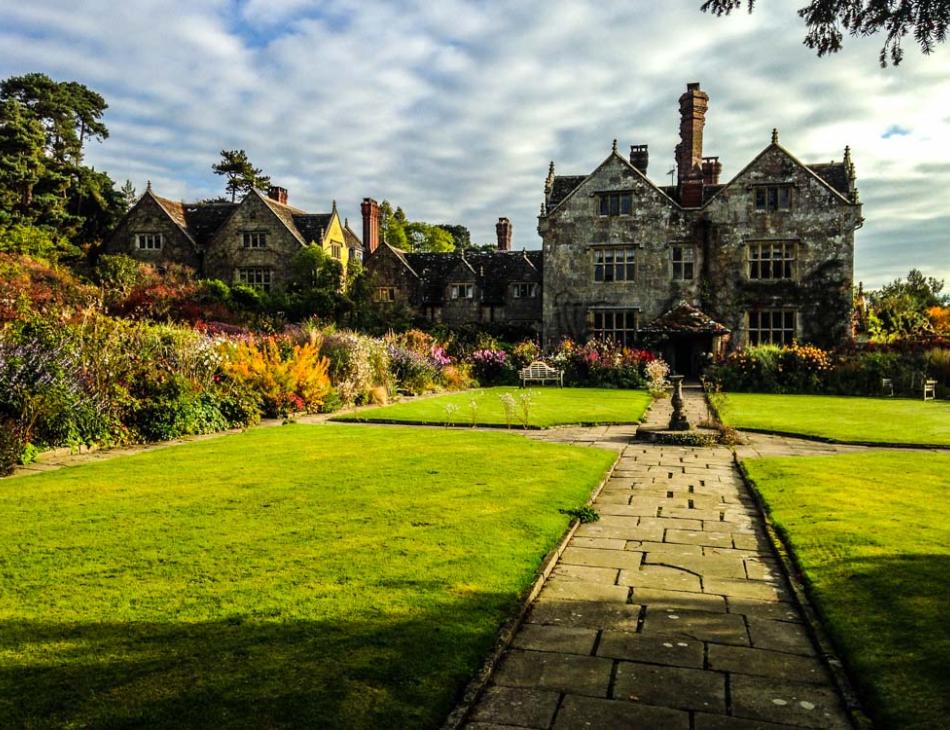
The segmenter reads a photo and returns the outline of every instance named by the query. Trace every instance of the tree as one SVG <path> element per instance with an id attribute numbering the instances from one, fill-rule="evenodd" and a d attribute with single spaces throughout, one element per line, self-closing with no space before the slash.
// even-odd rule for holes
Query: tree
<path id="1" fill-rule="evenodd" d="M 405 230 L 411 251 L 418 252 L 449 252 L 455 249 L 453 236 L 443 228 L 418 221 L 407 223 Z"/>
<path id="2" fill-rule="evenodd" d="M 472 247 L 471 236 L 469 229 L 461 225 L 439 224 L 438 227 L 448 232 L 453 237 L 454 246 L 456 250 L 465 250 Z"/>
<path id="3" fill-rule="evenodd" d="M 44 159 L 45 134 L 42 124 L 34 118 L 23 104 L 14 98 L 0 102 L 0 214 L 16 220 L 28 220 L 33 201 L 34 189 L 46 170 Z"/>
<path id="4" fill-rule="evenodd" d="M 265 189 L 270 185 L 270 177 L 263 175 L 262 169 L 253 167 L 244 150 L 222 150 L 220 154 L 222 160 L 212 166 L 214 173 L 227 177 L 226 190 L 231 196 L 231 202 L 235 201 L 238 193 L 248 193 L 252 188 Z"/>
<path id="5" fill-rule="evenodd" d="M 410 221 L 401 207 L 394 209 L 388 200 L 383 200 L 379 208 L 379 222 L 381 239 L 390 245 L 401 250 L 417 252 L 446 252 L 456 249 L 456 239 L 450 231 L 443 227 L 433 225 L 420 221 Z"/>
<path id="6" fill-rule="evenodd" d="M 840 51 L 845 30 L 853 37 L 885 33 L 885 40 L 879 55 L 880 64 L 885 67 L 889 61 L 898 66 L 903 58 L 902 40 L 910 34 L 925 54 L 931 53 L 936 45 L 944 41 L 950 21 L 950 0 L 810 0 L 807 5 L 798 10 L 808 29 L 804 41 L 805 45 L 816 50 L 819 57 Z M 718 16 L 727 15 L 745 5 L 751 13 L 757 0 L 705 0 L 700 9 Z"/>
<path id="7" fill-rule="evenodd" d="M 137 195 L 136 190 L 131 180 L 127 179 L 119 191 L 122 197 L 122 202 L 126 211 L 130 210 L 133 207 L 137 200 Z"/>
<path id="8" fill-rule="evenodd" d="M 909 272 L 906 280 L 899 278 L 870 294 L 870 308 L 868 329 L 874 339 L 887 342 L 897 339 L 912 338 L 931 333 L 934 329 L 928 311 L 947 302 L 948 297 L 940 294 L 945 283 L 933 277 L 925 277 L 919 270 L 913 269 Z"/>

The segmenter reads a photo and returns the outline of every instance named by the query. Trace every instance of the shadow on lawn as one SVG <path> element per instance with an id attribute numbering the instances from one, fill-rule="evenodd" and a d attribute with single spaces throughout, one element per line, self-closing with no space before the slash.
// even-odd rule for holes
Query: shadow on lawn
<path id="1" fill-rule="evenodd" d="M 822 569 L 816 597 L 830 631 L 839 645 L 843 647 L 868 709 L 882 728 L 941 728 L 950 714 L 950 672 L 947 665 L 950 648 L 950 555 L 926 554 L 881 558 L 861 557 L 827 563 Z"/>
<path id="2" fill-rule="evenodd" d="M 234 619 L 204 623 L 51 624 L 25 621 L 0 621 L 0 716 L 3 727 L 215 727 L 423 728 L 440 726 L 464 685 L 490 649 L 504 597 L 482 594 L 419 613 L 410 620 L 331 622 L 288 620 Z"/>

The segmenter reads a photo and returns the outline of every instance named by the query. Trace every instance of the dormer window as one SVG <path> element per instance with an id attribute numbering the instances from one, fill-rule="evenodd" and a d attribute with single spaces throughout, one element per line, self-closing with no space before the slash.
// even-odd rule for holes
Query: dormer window
<path id="1" fill-rule="evenodd" d="M 789 210 L 791 206 L 791 185 L 769 185 L 756 187 L 754 191 L 755 201 L 755 209 L 758 211 L 766 211 L 770 212 L 774 211 Z"/>
<path id="2" fill-rule="evenodd" d="M 147 233 L 139 233 L 135 234 L 135 249 L 145 251 L 155 251 L 163 249 L 163 234 L 159 233 L 149 232 Z"/>
<path id="3" fill-rule="evenodd" d="M 465 299 L 474 299 L 474 284 L 457 283 L 459 284 L 450 284 L 450 297 L 452 300 Z"/>
<path id="4" fill-rule="evenodd" d="M 243 248 L 256 249 L 266 248 L 266 232 L 262 231 L 245 231 L 242 233 L 243 241 Z"/>
<path id="5" fill-rule="evenodd" d="M 632 193 L 628 192 L 606 192 L 600 194 L 600 216 L 611 216 L 630 215 L 632 208 Z"/>

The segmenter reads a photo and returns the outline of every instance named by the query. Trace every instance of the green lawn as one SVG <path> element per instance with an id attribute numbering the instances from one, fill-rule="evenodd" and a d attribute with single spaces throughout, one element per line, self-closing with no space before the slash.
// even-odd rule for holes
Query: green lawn
<path id="1" fill-rule="evenodd" d="M 950 713 L 950 612 L 950 482 L 950 454 L 899 452 L 874 452 L 826 457 L 768 458 L 744 462 L 748 471 L 763 496 L 779 529 L 787 536 L 809 582 L 817 606 L 858 681 L 870 711 L 883 728 L 944 728 Z"/>
<path id="2" fill-rule="evenodd" d="M 11 727 L 226 727 L 436 728 L 451 709 L 459 691 L 488 652 L 498 627 L 516 608 L 540 561 L 570 522 L 558 509 L 581 506 L 615 458 L 612 452 L 532 442 L 514 434 L 371 427 L 296 425 L 264 429 L 0 483 L 0 724 Z"/>
<path id="3" fill-rule="evenodd" d="M 933 401 L 887 398 L 731 393 L 726 395 L 719 413 L 725 424 L 738 428 L 784 432 L 841 441 L 950 445 L 950 401 Z"/>
<path id="4" fill-rule="evenodd" d="M 511 427 L 518 428 L 523 426 L 522 413 L 518 407 L 520 397 L 527 392 L 532 399 L 528 408 L 528 423 L 530 427 L 541 428 L 572 424 L 586 424 L 637 423 L 652 400 L 646 391 L 597 388 L 571 388 L 541 387 L 522 389 L 515 387 L 492 387 L 456 393 L 342 415 L 336 420 L 468 425 L 474 422 L 479 425 L 507 425 L 506 412 L 500 396 L 510 393 L 515 400 L 516 410 Z"/>

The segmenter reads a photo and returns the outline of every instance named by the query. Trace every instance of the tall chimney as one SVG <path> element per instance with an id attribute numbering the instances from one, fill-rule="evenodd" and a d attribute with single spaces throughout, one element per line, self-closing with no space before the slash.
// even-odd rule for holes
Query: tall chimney
<path id="1" fill-rule="evenodd" d="M 379 247 L 379 205 L 374 199 L 368 198 L 364 198 L 361 205 L 361 210 L 363 222 L 363 237 L 362 241 L 365 254 L 370 255 L 374 253 Z"/>
<path id="2" fill-rule="evenodd" d="M 701 90 L 699 82 L 687 83 L 687 91 L 679 98 L 680 114 L 680 142 L 676 148 L 677 171 L 680 190 L 680 202 L 685 207 L 697 207 L 701 205 L 703 196 L 702 144 L 705 115 L 708 105 L 708 95 Z"/>
<path id="3" fill-rule="evenodd" d="M 497 249 L 501 251 L 510 251 L 512 242 L 512 225 L 510 219 L 506 217 L 500 217 L 496 225 L 497 245 Z"/>
<path id="4" fill-rule="evenodd" d="M 277 186 L 271 186 L 268 190 L 268 197 L 273 200 L 283 205 L 287 205 L 288 201 L 288 191 L 286 188 Z"/>
<path id="5" fill-rule="evenodd" d="M 702 160 L 702 168 L 704 185 L 718 185 L 722 169 L 722 165 L 719 161 L 719 157 L 704 157 Z"/>
<path id="6" fill-rule="evenodd" d="M 632 145 L 630 152 L 630 163 L 643 174 L 646 175 L 647 171 L 649 156 L 647 145 Z"/>

